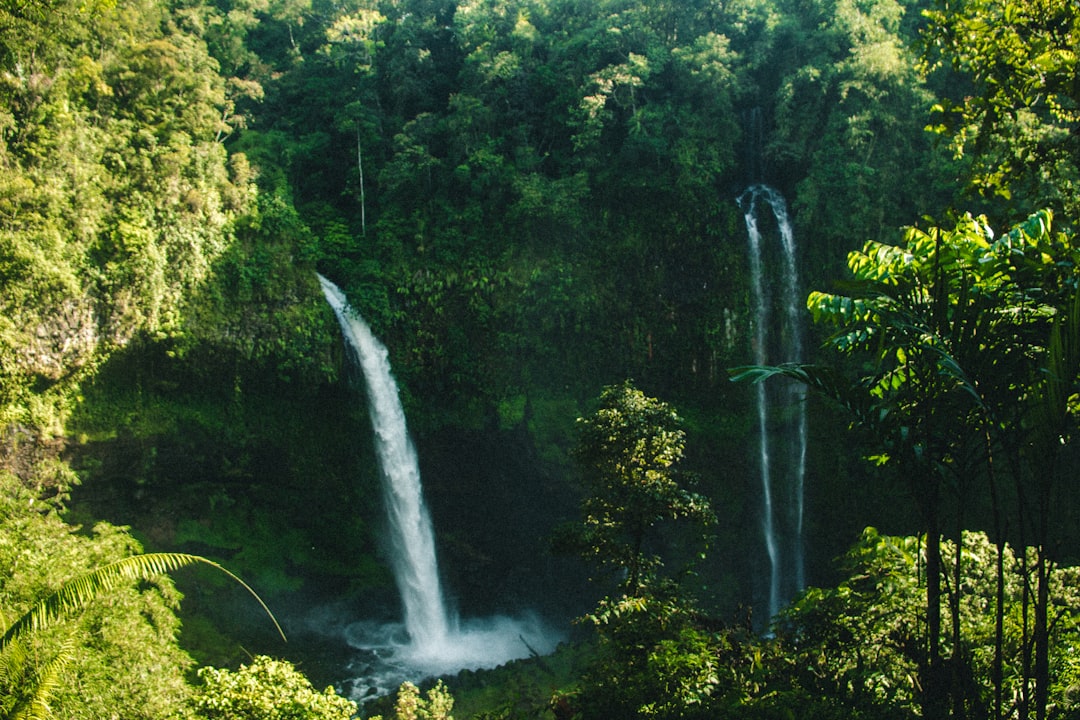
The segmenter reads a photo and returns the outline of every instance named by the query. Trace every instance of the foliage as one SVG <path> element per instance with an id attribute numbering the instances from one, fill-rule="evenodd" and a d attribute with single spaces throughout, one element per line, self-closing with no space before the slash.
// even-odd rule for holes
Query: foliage
<path id="1" fill-rule="evenodd" d="M 776 692 L 840 699 L 852 711 L 868 717 L 910 717 L 918 713 L 923 688 L 918 677 L 925 645 L 920 635 L 926 632 L 920 592 L 926 547 L 922 538 L 886 536 L 869 527 L 843 560 L 847 578 L 835 588 L 813 588 L 783 613 L 773 626 L 782 659 L 774 680 Z M 950 613 L 958 607 L 964 647 L 953 649 L 950 671 L 969 684 L 965 713 L 973 717 L 988 716 L 995 690 L 991 681 L 995 636 L 992 608 L 995 602 L 997 549 L 983 533 L 965 533 L 962 556 L 964 588 L 950 588 L 951 593 L 964 593 L 960 602 L 947 604 Z M 1060 609 L 1054 632 L 1052 667 L 1055 690 L 1051 703 L 1055 717 L 1068 717 L 1075 709 L 1075 700 L 1068 688 L 1074 680 L 1070 649 L 1076 641 L 1077 599 L 1073 579 L 1075 568 L 1061 568 L 1052 574 L 1054 605 Z M 1026 655 L 1023 613 L 1034 553 L 1025 560 L 1006 546 L 1002 559 L 1006 569 L 1005 694 L 1017 703 L 1021 697 Z M 956 558 L 956 545 L 946 541 L 942 549 L 948 563 Z"/>
<path id="2" fill-rule="evenodd" d="M 171 718 L 182 712 L 190 691 L 184 676 L 192 661 L 175 644 L 180 622 L 173 613 L 180 597 L 168 579 L 156 574 L 148 582 L 120 584 L 105 597 L 79 599 L 82 611 L 51 629 L 40 625 L 32 632 L 19 632 L 16 639 L 7 636 L 1 658 L 6 685 L 0 695 L 5 716 L 18 710 L 7 703 L 20 700 L 20 694 L 36 688 L 52 691 L 49 706 L 55 715 L 73 718 L 101 718 L 119 710 L 130 718 Z M 0 477 L 0 569 L 0 603 L 6 619 L 32 613 L 27 617 L 57 618 L 41 609 L 55 606 L 40 604 L 69 581 L 109 562 L 135 563 L 140 547 L 123 529 L 99 523 L 90 534 L 63 524 L 55 508 L 37 498 L 8 473 Z"/>
<path id="3" fill-rule="evenodd" d="M 129 584 L 150 579 L 190 565 L 199 564 L 207 565 L 225 574 L 249 592 L 270 616 L 284 640 L 284 635 L 273 616 L 259 597 L 240 579 L 218 564 L 201 557 L 182 553 L 144 553 L 120 559 L 68 581 L 50 595 L 43 599 L 8 627 L 0 639 L 0 653 L 11 642 L 20 639 L 23 635 L 43 632 L 69 615 L 76 613 L 99 596 Z"/>
<path id="4" fill-rule="evenodd" d="M 549 654 L 510 662 L 496 668 L 460 673 L 453 679 L 454 708 L 458 716 L 475 720 L 548 719 L 565 717 L 564 711 L 570 708 L 572 691 L 565 690 L 578 681 L 586 665 L 595 656 L 593 643 L 565 642 L 560 644 Z"/>
<path id="5" fill-rule="evenodd" d="M 650 554 L 648 542 L 653 528 L 663 520 L 689 519 L 705 525 L 715 520 L 708 502 L 703 496 L 688 491 L 682 486 L 678 464 L 683 458 L 685 435 L 676 412 L 664 403 L 648 397 L 627 380 L 622 385 L 605 387 L 600 396 L 600 406 L 593 414 L 578 420 L 578 443 L 575 452 L 587 491 L 582 503 L 583 527 L 575 542 L 582 554 L 602 567 L 613 569 L 623 574 L 622 587 L 632 597 L 649 583 L 660 564 L 659 558 Z"/>
<path id="6" fill-rule="evenodd" d="M 100 524 L 90 542 L 57 518 L 56 507 L 30 494 L 17 479 L 3 473 L 4 526 L 0 530 L 4 552 L 0 557 L 8 573 L 0 598 L 4 606 L 22 613 L 0 635 L 0 710 L 5 718 L 50 717 L 52 705 L 61 708 L 66 717 L 95 717 L 105 707 L 122 708 L 133 717 L 173 717 L 187 690 L 182 674 L 191 662 L 175 644 L 179 623 L 173 612 L 180 596 L 163 576 L 180 568 L 196 565 L 210 566 L 248 590 L 277 626 L 277 622 L 261 599 L 243 581 L 218 564 L 198 556 L 176 553 L 141 553 L 136 543 L 121 530 Z M 96 563 L 96 567 L 80 568 L 85 563 Z M 75 569 L 74 576 L 58 579 Z"/>
<path id="7" fill-rule="evenodd" d="M 1035 681 L 1034 697 L 1022 690 L 1022 715 L 1030 701 L 1040 714 L 1046 712 L 1050 682 L 1049 575 L 1048 554 L 1065 479 L 1060 469 L 1075 450 L 1069 447 L 1077 419 L 1073 400 L 1080 378 L 1080 354 L 1074 339 L 1080 326 L 1076 249 L 1069 235 L 1052 233 L 1050 212 L 1040 212 L 997 239 L 984 219 L 965 217 L 953 229 L 909 230 L 899 247 L 872 242 L 847 258 L 853 279 L 850 294 L 812 292 L 807 303 L 816 321 L 836 326 L 829 344 L 841 353 L 868 361 L 855 380 L 813 367 L 765 369 L 751 375 L 787 374 L 831 394 L 853 412 L 854 420 L 874 430 L 879 451 L 875 460 L 898 468 L 907 479 L 927 532 L 926 653 L 921 672 L 924 711 L 937 716 L 944 711 L 947 694 L 955 705 L 969 701 L 969 689 L 943 660 L 942 582 L 946 575 L 956 588 L 964 581 L 964 568 L 959 556 L 948 571 L 939 546 L 939 534 L 951 512 L 956 544 L 965 519 L 980 508 L 998 536 L 999 552 L 1004 554 L 1005 528 L 1011 526 L 1021 539 L 1032 538 L 1036 556 L 1034 613 L 1032 623 L 1034 662 L 1023 669 Z M 999 594 L 995 670 L 995 714 L 1002 714 L 1004 699 L 1004 601 Z M 961 663 L 961 626 L 957 594 L 952 597 L 951 664 Z M 998 569 L 999 591 L 1005 593 L 1003 563 Z"/>
<path id="8" fill-rule="evenodd" d="M 200 716 L 212 720 L 348 720 L 356 715 L 357 708 L 355 703 L 336 694 L 331 686 L 318 693 L 308 679 L 289 662 L 259 655 L 235 671 L 208 667 L 199 669 L 198 675 L 202 683 L 195 691 L 195 706 Z"/>
<path id="9" fill-rule="evenodd" d="M 943 136 L 958 156 L 970 156 L 973 161 L 969 182 L 976 191 L 991 198 L 996 218 L 1009 222 L 1017 221 L 1035 207 L 1050 207 L 1062 213 L 1062 217 L 1073 217 L 1077 214 L 1080 184 L 1080 150 L 1076 132 L 1080 122 L 1080 91 L 1076 48 L 1080 45 L 1080 9 L 1070 0 L 1042 0 L 1033 3 L 1010 0 L 979 0 L 958 4 L 938 2 L 926 14 L 930 22 L 923 36 L 925 60 L 933 66 L 949 66 L 960 78 L 937 106 L 934 130 Z"/>
<path id="10" fill-rule="evenodd" d="M 394 707 L 394 720 L 453 720 L 451 713 L 454 703 L 454 699 L 441 680 L 427 690 L 426 697 L 422 696 L 418 687 L 413 683 L 406 681 L 399 688 Z M 382 720 L 382 716 L 376 715 L 370 720 Z"/>
<path id="11" fill-rule="evenodd" d="M 583 526 L 568 543 L 600 566 L 619 571 L 621 596 L 602 600 L 598 608 L 583 619 L 597 628 L 598 651 L 574 691 L 558 701 L 584 718 L 620 717 L 708 718 L 713 698 L 727 692 L 730 675 L 722 669 L 714 646 L 716 639 L 699 625 L 694 607 L 678 595 L 674 584 L 659 577 L 660 557 L 649 553 L 653 529 L 661 520 L 689 519 L 705 527 L 716 520 L 706 499 L 683 488 L 678 463 L 682 460 L 685 438 L 679 417 L 669 405 L 647 396 L 629 381 L 603 389 L 597 410 L 578 421 L 578 442 L 575 452 L 587 490 L 582 502 Z"/>
<path id="12" fill-rule="evenodd" d="M 140 0 L 119 3 L 5 3 L 2 14 L 18 31 L 5 35 L 0 92 L 0 164 L 4 178 L 0 185 L 0 266 L 4 267 L 0 330 L 0 422 L 21 422 L 55 433 L 77 381 L 92 372 L 101 358 L 140 331 L 172 336 L 180 331 L 187 305 L 229 239 L 230 223 L 250 200 L 249 182 L 216 139 L 223 126 L 224 83 L 200 36 L 174 19 L 163 4 Z"/>
<path id="13" fill-rule="evenodd" d="M 213 505 L 302 485 L 330 463 L 296 461 L 329 452 L 257 395 L 292 398 L 337 379 L 336 330 L 311 277 L 315 265 L 336 276 L 393 349 L 415 426 L 532 432 L 547 473 L 565 470 L 569 422 L 597 385 L 632 375 L 703 414 L 738 411 L 738 398 L 718 378 L 748 350 L 746 277 L 732 255 L 744 232 L 731 195 L 748 182 L 775 181 L 791 198 L 810 276 L 823 277 L 855 238 L 884 242 L 900 220 L 940 211 L 970 161 L 978 187 L 1014 203 L 993 208 L 1012 220 L 1035 200 L 1076 215 L 1076 8 L 1064 0 L 942 2 L 928 16 L 926 69 L 912 61 L 920 2 L 888 0 L 701 1 L 575 0 L 243 0 L 212 2 L 13 0 L 0 5 L 0 426 L 63 436 L 73 411 L 102 443 L 81 448 L 87 478 L 112 478 L 138 503 L 168 484 L 199 495 L 203 476 L 230 482 L 199 499 Z M 1048 613 L 1051 531 L 1064 526 L 1064 478 L 1075 457 L 1076 259 L 1071 238 L 1050 233 L 1047 214 L 997 239 L 981 219 L 963 218 L 954 230 L 911 231 L 903 246 L 869 245 L 851 257 L 854 284 L 811 300 L 819 322 L 840 328 L 831 344 L 854 361 L 854 382 L 841 369 L 784 368 L 838 397 L 881 442 L 875 459 L 911 482 L 936 548 L 943 519 L 992 523 L 1034 542 L 1032 607 Z M 636 714 L 723 713 L 716 657 L 733 657 L 687 601 L 649 589 L 662 543 L 653 532 L 664 518 L 709 519 L 705 501 L 680 486 L 684 438 L 668 408 L 643 397 L 582 422 L 591 483 L 582 548 L 625 575 L 627 598 L 604 604 L 593 618 L 616 652 L 591 678 L 601 697 L 627 656 L 644 692 L 619 705 Z M 103 609 L 99 636 L 116 646 L 88 660 L 77 647 L 57 678 L 97 664 L 92 684 L 143 655 L 139 629 L 109 637 Z M 240 504 L 205 523 L 182 523 L 181 538 L 235 550 L 238 521 L 250 506 Z M 1041 660 L 1019 672 L 1041 678 L 1043 692 L 1069 681 L 1048 671 L 1050 618 L 1034 613 L 1020 638 Z M 129 592 L 171 653 L 170 586 L 165 581 Z M 945 546 L 927 556 L 945 623 L 959 616 L 939 581 L 951 561 L 961 576 L 968 567 Z M 888 689 L 866 674 L 867 714 L 910 702 L 890 668 Z M 256 522 L 261 550 L 291 542 L 297 564 L 315 563 L 304 536 Z M 764 662 L 737 656 L 741 690 L 761 713 L 794 711 L 746 687 Z M 951 165 L 920 131 L 934 102 L 957 159 Z M 118 390 L 88 382 L 105 368 L 120 376 L 129 367 L 115 351 L 151 347 Z M 314 525 L 353 491 L 336 487 L 315 494 L 304 521 Z M 133 448 L 134 472 L 95 473 L 94 454 Z M 811 711 L 834 714 L 851 668 L 827 668 L 839 681 Z M 102 525 L 101 536 L 72 543 L 125 545 L 126 535 Z M 951 660 L 962 644 L 943 629 L 929 633 Z M 176 399 L 191 387 L 225 389 L 216 398 Z M 707 467 L 709 490 L 730 492 L 726 477 Z M 115 702 L 154 715 L 161 706 L 149 700 Z M 96 565 L 65 557 L 69 577 Z M 161 672 L 161 696 L 173 692 L 175 672 Z M 259 548 L 245 548 L 240 559 L 262 564 Z M 49 580 L 14 606 L 58 587 Z M 997 659 L 1006 657 L 1003 607 Z M 809 681 L 784 698 L 804 701 Z"/>
<path id="14" fill-rule="evenodd" d="M 716 717 L 718 707 L 723 707 L 736 686 L 737 668 L 726 663 L 724 636 L 709 632 L 699 625 L 694 606 L 670 592 L 669 588 L 602 601 L 597 609 L 584 618 L 596 628 L 598 636 L 597 657 L 585 671 L 571 701 L 581 718 L 629 717 L 646 718 L 699 718 Z"/>
<path id="15" fill-rule="evenodd" d="M 927 647 L 924 596 L 927 544 L 925 536 L 887 536 L 869 527 L 841 560 L 842 579 L 835 587 L 811 587 L 773 621 L 770 635 L 762 636 L 707 620 L 696 606 L 672 586 L 657 586 L 641 596 L 605 600 L 586 620 L 597 630 L 597 650 L 578 683 L 557 695 L 559 706 L 578 717 L 737 718 L 908 718 L 921 716 L 926 689 L 922 676 Z M 1026 615 L 1035 571 L 1035 549 L 1016 554 L 1007 545 L 1002 553 L 982 532 L 965 532 L 962 553 L 947 539 L 941 547 L 945 563 L 962 563 L 963 587 L 949 586 L 945 620 L 951 625 L 953 611 L 961 628 L 959 648 L 947 647 L 950 672 L 967 688 L 958 717 L 988 717 L 995 692 L 992 668 L 998 643 L 992 609 L 998 595 L 997 567 L 1000 560 L 1006 568 L 1004 673 L 1010 716 L 1019 715 L 1030 649 Z M 1078 601 L 1074 568 L 1056 568 L 1049 582 L 1057 618 L 1052 629 L 1050 717 L 1070 717 L 1075 711 L 1076 668 L 1071 656 L 1077 637 Z"/>
<path id="16" fill-rule="evenodd" d="M 907 27 L 919 4 L 892 0 L 861 1 L 835 0 L 792 4 L 790 11 L 774 20 L 776 27 L 767 40 L 772 51 L 760 73 L 766 89 L 776 82 L 775 95 L 763 112 L 774 115 L 775 128 L 766 127 L 763 154 L 785 189 L 791 187 L 789 199 L 795 213 L 800 240 L 818 249 L 822 263 L 850 248 L 849 238 L 885 240 L 905 218 L 937 214 L 949 206 L 953 192 L 947 184 L 955 171 L 922 130 L 935 95 L 920 74 L 912 36 Z"/>
<path id="17" fill-rule="evenodd" d="M 337 369 L 330 351 L 338 344 L 335 327 L 315 280 L 312 232 L 285 198 L 263 193 L 248 213 L 236 220 L 234 239 L 213 264 L 212 277 L 199 289 L 186 319 L 183 336 L 167 344 L 170 353 L 180 356 L 191 353 L 191 364 L 210 371 L 228 371 L 239 362 L 256 367 L 269 367 L 288 383 L 311 386 L 335 377 Z"/>

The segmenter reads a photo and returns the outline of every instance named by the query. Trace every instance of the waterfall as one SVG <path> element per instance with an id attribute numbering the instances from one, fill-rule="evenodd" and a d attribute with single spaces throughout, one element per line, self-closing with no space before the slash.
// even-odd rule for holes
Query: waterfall
<path id="1" fill-rule="evenodd" d="M 446 644 L 451 625 L 445 606 L 439 577 L 432 524 L 424 501 L 416 453 L 408 433 L 404 411 L 400 402 L 397 385 L 391 371 L 387 349 L 375 338 L 367 324 L 350 308 L 342 291 L 320 275 L 319 279 L 325 296 L 337 316 L 348 346 L 363 373 L 368 390 L 368 408 L 375 434 L 376 449 L 381 469 L 383 495 L 390 528 L 391 562 L 404 610 L 405 627 L 414 648 L 435 653 Z"/>
<path id="2" fill-rule="evenodd" d="M 343 682 L 352 698 L 360 702 L 393 691 L 403 681 L 473 669 L 494 667 L 513 659 L 551 652 L 563 637 L 528 612 L 516 617 L 497 616 L 463 621 L 446 609 L 439 576 L 432 524 L 424 502 L 416 452 L 410 439 L 386 347 L 376 339 L 364 321 L 351 309 L 341 289 L 319 274 L 320 285 L 341 326 L 347 347 L 364 374 L 390 532 L 391 565 L 402 600 L 407 644 L 399 642 L 400 626 L 362 621 L 351 622 L 342 630 L 347 644 L 362 653 L 347 667 L 353 675 Z"/>
<path id="3" fill-rule="evenodd" d="M 771 619 L 782 605 L 805 586 L 803 547 L 804 488 L 806 464 L 807 432 L 805 409 L 805 388 L 799 383 L 784 381 L 776 391 L 761 383 L 756 386 L 756 406 L 762 498 L 762 527 L 769 567 L 768 612 Z M 755 309 L 752 341 L 755 364 L 762 365 L 802 361 L 801 302 L 797 269 L 797 249 L 784 198 L 775 189 L 759 184 L 750 186 L 738 199 L 747 227 L 750 261 L 752 302 Z M 766 252 L 758 218 L 759 200 L 767 204 L 776 225 L 780 248 Z M 778 271 L 764 260 L 778 255 L 780 259 Z M 778 298 L 772 291 L 777 286 Z"/>

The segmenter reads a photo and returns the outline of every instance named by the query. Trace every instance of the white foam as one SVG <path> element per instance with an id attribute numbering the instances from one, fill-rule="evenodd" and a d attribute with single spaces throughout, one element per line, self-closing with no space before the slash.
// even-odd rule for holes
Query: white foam
<path id="1" fill-rule="evenodd" d="M 344 636 L 347 643 L 358 652 L 355 660 L 350 666 L 352 677 L 345 682 L 346 691 L 355 701 L 392 692 L 404 681 L 418 682 L 426 678 L 452 674 L 465 670 L 491 669 L 511 661 L 551 653 L 563 638 L 561 634 L 552 630 L 536 617 L 527 614 L 517 617 L 498 616 L 465 620 L 449 631 L 442 643 L 418 645 L 410 642 L 408 634 L 401 623 L 355 622 L 345 627 Z"/>

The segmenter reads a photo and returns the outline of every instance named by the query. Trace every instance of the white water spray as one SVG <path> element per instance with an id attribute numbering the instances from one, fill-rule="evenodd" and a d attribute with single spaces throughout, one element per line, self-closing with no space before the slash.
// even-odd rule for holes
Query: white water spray
<path id="1" fill-rule="evenodd" d="M 320 275 L 322 289 L 342 328 L 346 344 L 362 370 L 367 388 L 369 412 L 373 425 L 391 537 L 392 568 L 402 600 L 407 641 L 403 642 L 397 626 L 358 622 L 346 628 L 346 640 L 355 648 L 372 651 L 382 667 L 370 671 L 385 676 L 382 687 L 373 679 L 377 692 L 393 690 L 401 680 L 494 666 L 535 653 L 550 653 L 558 639 L 532 617 L 517 619 L 500 617 L 462 622 L 447 611 L 439 577 L 432 523 L 424 501 L 416 452 L 410 438 L 386 347 L 375 338 L 367 324 L 351 309 L 341 289 Z"/>
<path id="2" fill-rule="evenodd" d="M 805 389 L 800 383 L 784 382 L 779 397 L 772 397 L 764 382 L 756 385 L 756 397 L 763 504 L 763 534 L 770 566 L 768 611 L 770 619 L 777 614 L 782 604 L 805 587 L 803 548 L 804 489 L 807 441 L 805 406 Z M 759 365 L 802 361 L 801 313 L 795 240 L 783 197 L 776 190 L 764 185 L 752 185 L 739 198 L 748 233 L 752 299 L 755 309 L 753 340 L 754 362 Z M 779 280 L 780 300 L 774 300 L 768 280 L 762 236 L 757 217 L 759 199 L 767 204 L 777 225 L 782 262 Z M 777 321 L 772 318 L 774 309 L 780 313 Z"/>

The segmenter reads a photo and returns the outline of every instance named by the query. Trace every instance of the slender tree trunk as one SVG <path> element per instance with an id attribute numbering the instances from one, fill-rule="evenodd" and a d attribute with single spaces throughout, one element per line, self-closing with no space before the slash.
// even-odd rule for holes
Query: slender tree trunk
<path id="1" fill-rule="evenodd" d="M 1030 713 L 1030 681 L 1032 677 L 1032 661 L 1030 626 L 1031 586 L 1026 544 L 1021 540 L 1023 551 L 1021 555 L 1021 572 L 1023 580 L 1021 615 L 1022 619 L 1022 640 L 1021 644 L 1022 654 L 1021 660 L 1022 668 L 1022 681 L 1018 709 L 1018 720 L 1027 720 Z"/>
<path id="2" fill-rule="evenodd" d="M 1004 626 L 1005 587 L 1004 558 L 1005 541 L 1002 534 L 999 529 L 996 544 L 996 556 L 995 627 L 994 656 L 992 670 L 992 681 L 994 688 L 994 720 L 1003 720 L 1003 697 L 1004 693 L 1003 682 Z"/>
<path id="3" fill-rule="evenodd" d="M 366 238 L 366 207 L 364 183 L 364 175 L 362 161 L 362 152 L 360 134 L 360 127 L 358 122 L 357 129 L 357 153 L 359 180 L 359 184 L 361 211 L 361 223 L 362 235 Z"/>
<path id="4" fill-rule="evenodd" d="M 947 692 L 948 680 L 945 676 L 941 655 L 941 576 L 942 570 L 941 547 L 941 537 L 936 492 L 926 503 L 927 533 L 926 587 L 927 605 L 927 656 L 924 677 L 923 717 L 927 720 L 944 720 L 948 714 Z"/>
<path id="5" fill-rule="evenodd" d="M 628 569 L 627 594 L 634 597 L 639 596 L 640 584 L 641 580 L 640 576 L 642 563 L 642 550 L 644 542 L 644 528 L 639 526 L 633 530 L 632 552 Z"/>
<path id="6" fill-rule="evenodd" d="M 1049 691 L 1049 634 L 1048 630 L 1049 580 L 1049 565 L 1045 556 L 1046 547 L 1042 543 L 1037 548 L 1036 571 L 1037 582 L 1036 593 L 1034 638 L 1035 662 L 1034 672 L 1035 676 L 1034 702 L 1037 720 L 1046 720 Z"/>
<path id="7" fill-rule="evenodd" d="M 1037 533 L 1036 544 L 1036 592 L 1034 638 L 1034 701 L 1037 720 L 1045 720 L 1049 701 L 1050 672 L 1049 667 L 1049 589 L 1051 562 L 1047 556 L 1050 534 L 1051 497 L 1056 478 L 1057 464 L 1054 450 L 1050 449 L 1048 457 L 1042 458 L 1048 462 L 1041 470 L 1036 486 L 1039 494 L 1037 503 L 1038 513 L 1036 520 Z"/>
<path id="8" fill-rule="evenodd" d="M 963 650 L 960 611 L 962 587 L 962 568 L 963 546 L 962 513 L 958 508 L 954 540 L 955 550 L 952 577 L 952 585 L 949 599 L 950 603 L 952 647 L 952 654 L 949 661 L 950 689 L 953 705 L 953 718 L 960 718 L 965 716 L 966 685 L 964 668 L 966 661 Z"/>
<path id="9" fill-rule="evenodd" d="M 1004 642 L 1005 587 L 1004 558 L 1005 540 L 994 460 L 993 443 L 988 420 L 984 430 L 987 469 L 992 505 L 992 512 L 996 551 L 995 566 L 996 583 L 995 594 L 995 621 L 994 654 L 991 678 L 994 690 L 993 713 L 994 720 L 1003 720 L 1003 664 Z"/>

